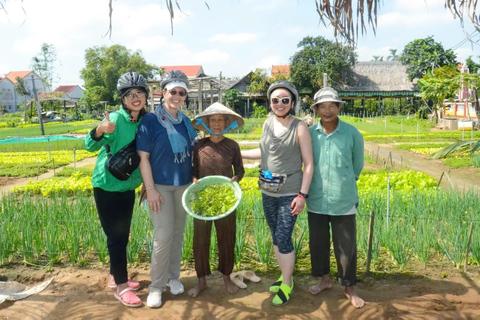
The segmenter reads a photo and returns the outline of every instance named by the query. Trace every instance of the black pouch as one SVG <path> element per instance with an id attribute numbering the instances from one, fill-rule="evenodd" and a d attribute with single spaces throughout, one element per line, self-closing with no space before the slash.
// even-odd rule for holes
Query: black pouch
<path id="1" fill-rule="evenodd" d="M 266 191 L 275 193 L 277 192 L 282 188 L 285 183 L 287 179 L 287 174 L 281 174 L 271 173 L 272 177 L 273 178 L 266 178 L 264 175 L 263 171 L 260 171 L 259 179 L 258 184 L 259 184 L 259 188 Z"/>
<path id="2" fill-rule="evenodd" d="M 106 164 L 106 168 L 115 178 L 119 180 L 124 181 L 128 180 L 133 172 L 138 168 L 140 162 L 140 158 L 137 152 L 136 147 L 136 138 L 134 140 L 122 148 L 116 153 L 113 155 L 110 154 L 110 146 L 106 145 L 105 146 L 108 156 Z"/>

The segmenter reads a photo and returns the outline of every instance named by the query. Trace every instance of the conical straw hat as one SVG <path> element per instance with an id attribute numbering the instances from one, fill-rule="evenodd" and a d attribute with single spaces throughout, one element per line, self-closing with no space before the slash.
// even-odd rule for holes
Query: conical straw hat
<path id="1" fill-rule="evenodd" d="M 209 132 L 209 127 L 207 131 L 206 125 L 208 128 L 208 121 L 207 117 L 212 115 L 216 115 L 218 114 L 227 116 L 226 128 L 232 125 L 232 128 L 223 133 L 242 127 L 244 125 L 244 121 L 242 117 L 238 114 L 232 110 L 220 103 L 215 102 L 194 118 L 192 122 L 192 126 L 198 130 Z M 236 120 L 237 126 L 231 124 Z"/>

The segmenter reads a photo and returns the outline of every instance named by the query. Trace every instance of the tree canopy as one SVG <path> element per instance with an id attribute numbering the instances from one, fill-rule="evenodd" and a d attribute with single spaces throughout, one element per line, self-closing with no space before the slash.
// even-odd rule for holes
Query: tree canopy
<path id="1" fill-rule="evenodd" d="M 353 74 L 352 67 L 355 65 L 357 57 L 352 47 L 345 45 L 338 44 L 320 36 L 318 37 L 306 37 L 301 40 L 297 46 L 300 50 L 295 53 L 291 58 L 291 81 L 298 87 L 312 87 L 314 92 L 323 87 L 323 74 L 327 73 L 332 83 L 329 85 L 348 84 L 352 80 Z"/>
<path id="2" fill-rule="evenodd" d="M 257 68 L 254 72 L 252 72 L 251 80 L 250 85 L 248 85 L 246 89 L 249 94 L 265 94 L 271 81 L 268 76 L 267 71 L 264 69 Z"/>
<path id="3" fill-rule="evenodd" d="M 224 92 L 223 93 L 223 100 L 226 106 L 236 111 L 239 111 L 238 104 L 244 100 L 243 94 L 242 96 L 242 91 L 235 89 L 231 89 Z"/>
<path id="4" fill-rule="evenodd" d="M 106 90 L 100 90 L 97 88 L 94 91 L 102 95 L 99 99 L 101 101 L 107 101 L 112 104 L 116 103 L 120 103 L 120 98 L 116 88 L 118 78 L 124 73 L 131 71 L 135 71 L 144 75 L 147 79 L 151 79 L 160 74 L 160 68 L 154 65 L 148 64 L 142 56 L 140 51 L 132 52 L 125 47 L 120 45 L 113 45 L 109 47 L 95 47 L 87 49 L 85 55 L 85 67 L 81 71 L 81 77 L 84 81 L 86 89 L 92 89 L 96 87 L 103 87 Z"/>
<path id="5" fill-rule="evenodd" d="M 416 78 L 421 78 L 430 69 L 456 63 L 456 55 L 451 49 L 445 50 L 441 43 L 435 42 L 432 36 L 430 36 L 424 39 L 417 39 L 407 44 L 404 49 L 401 55 L 400 60 L 403 64 L 407 66 L 407 72 L 409 80 L 411 81 Z"/>
<path id="6" fill-rule="evenodd" d="M 480 63 L 476 63 L 475 60 L 474 62 L 471 56 L 466 59 L 466 63 L 470 73 L 475 73 L 480 72 Z M 480 57 L 479 55 L 478 57 Z"/>
<path id="7" fill-rule="evenodd" d="M 41 52 L 32 58 L 32 68 L 35 73 L 40 77 L 45 87 L 53 91 L 53 81 L 56 76 L 54 69 L 55 69 L 54 65 L 57 59 L 56 50 L 54 46 L 50 44 L 43 43 L 41 47 Z"/>

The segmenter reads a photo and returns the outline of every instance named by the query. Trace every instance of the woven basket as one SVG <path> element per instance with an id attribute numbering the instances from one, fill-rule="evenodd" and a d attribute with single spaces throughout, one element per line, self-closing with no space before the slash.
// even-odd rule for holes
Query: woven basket
<path id="1" fill-rule="evenodd" d="M 218 176 L 210 176 L 199 179 L 197 183 L 192 183 L 185 191 L 182 197 L 182 204 L 187 213 L 197 219 L 204 220 L 215 220 L 223 218 L 227 216 L 235 210 L 239 204 L 241 200 L 242 196 L 242 192 L 240 187 L 237 182 L 230 183 L 230 178 L 223 176 L 216 175 Z M 234 193 L 237 198 L 237 200 L 233 207 L 229 211 L 220 214 L 216 216 L 202 216 L 195 214 L 191 208 L 191 203 L 195 198 L 198 192 L 202 190 L 206 187 L 211 185 L 215 185 L 218 184 L 223 184 L 230 185 L 233 189 Z"/>

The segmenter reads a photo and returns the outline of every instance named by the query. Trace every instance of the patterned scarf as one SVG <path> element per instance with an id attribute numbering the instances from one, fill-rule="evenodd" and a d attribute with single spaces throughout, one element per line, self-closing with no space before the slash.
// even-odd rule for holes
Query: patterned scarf
<path id="1" fill-rule="evenodd" d="M 179 124 L 183 121 L 187 129 L 191 146 L 195 143 L 195 138 L 197 137 L 197 133 L 193 127 L 192 127 L 188 118 L 182 111 L 178 110 L 177 113 L 177 120 L 165 109 L 164 105 L 160 105 L 155 110 L 157 118 L 159 122 L 167 131 L 168 136 L 172 150 L 175 156 L 175 163 L 183 163 L 188 155 L 190 157 L 190 153 L 188 151 L 188 143 L 186 139 L 180 134 L 177 131 L 174 127 L 174 125 Z"/>

